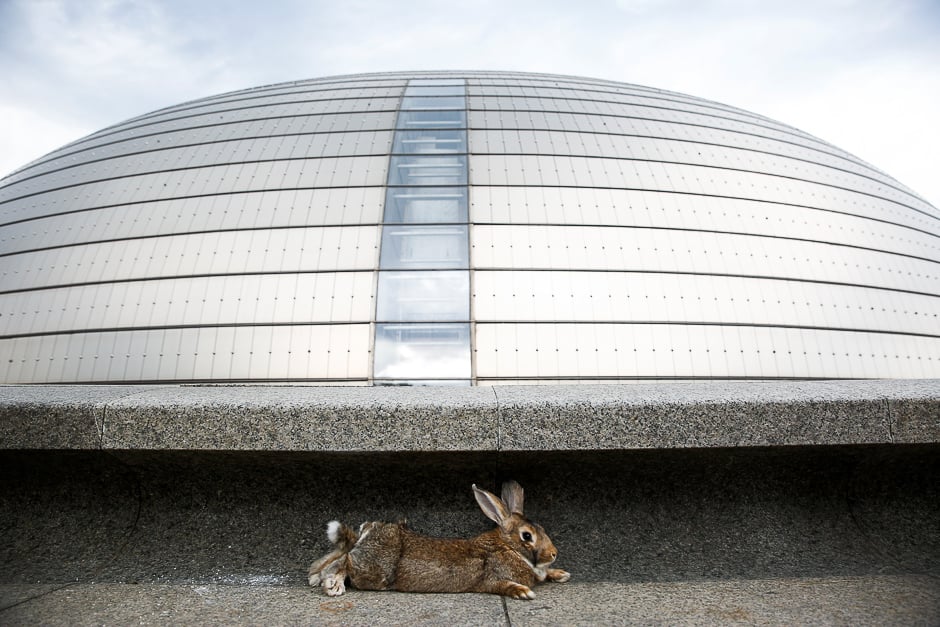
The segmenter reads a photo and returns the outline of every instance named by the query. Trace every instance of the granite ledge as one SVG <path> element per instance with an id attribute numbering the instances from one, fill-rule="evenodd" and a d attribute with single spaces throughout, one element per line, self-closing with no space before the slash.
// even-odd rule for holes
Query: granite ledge
<path id="1" fill-rule="evenodd" d="M 511 386 L 495 388 L 499 402 L 503 450 L 597 450 L 620 449 L 848 445 L 859 444 L 940 443 L 940 380 L 850 380 L 846 381 L 703 382 L 627 385 L 563 386 Z"/>
<path id="2" fill-rule="evenodd" d="M 156 386 L 0 386 L 0 449 L 226 450 L 354 452 L 579 450 L 940 443 L 940 380 L 871 380 L 808 382 L 704 382 L 614 385 L 503 386 L 466 388 L 160 385 Z"/>

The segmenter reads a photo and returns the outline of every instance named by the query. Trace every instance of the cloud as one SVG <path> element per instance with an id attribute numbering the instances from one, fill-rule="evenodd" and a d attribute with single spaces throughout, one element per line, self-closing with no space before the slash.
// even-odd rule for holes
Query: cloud
<path id="1" fill-rule="evenodd" d="M 0 154 L 0 177 L 48 153 L 97 129 L 81 127 L 81 124 L 55 118 L 32 111 L 28 108 L 11 106 L 0 104 L 0 117 L 4 122 L 3 141 L 4 149 Z"/>
<path id="2" fill-rule="evenodd" d="M 940 182 L 937 177 L 936 154 L 940 141 L 940 124 L 935 123 L 936 103 L 940 101 L 940 78 L 930 78 L 931 69 L 909 59 L 889 56 L 877 62 L 846 68 L 831 75 L 826 83 L 809 93 L 788 97 L 782 96 L 775 108 L 788 114 L 789 122 L 851 153 L 892 176 L 936 206 L 940 206 Z"/>
<path id="3" fill-rule="evenodd" d="M 609 77 L 697 95 L 752 111 L 805 130 L 874 164 L 935 203 L 940 203 L 940 180 L 930 171 L 935 160 L 930 147 L 940 143 L 940 127 L 932 110 L 940 92 L 940 19 L 940 11 L 926 2 L 903 0 L 815 0 L 811 2 L 761 3 L 730 0 L 689 3 L 670 2 L 650 10 L 651 2 L 624 2 L 631 15 L 646 11 L 641 22 L 620 25 L 620 36 L 604 36 L 613 63 L 605 64 Z"/>
<path id="4" fill-rule="evenodd" d="M 0 174 L 4 174 L 51 149 L 103 127 L 162 106 L 176 103 L 195 92 L 211 93 L 224 90 L 230 83 L 223 59 L 194 63 L 192 50 L 199 44 L 187 31 L 176 28 L 169 18 L 153 3 L 117 0 L 84 0 L 80 3 L 63 0 L 24 0 L 3 5 L 0 19 L 9 20 L 0 45 L 0 73 L 5 78 L 1 106 L 4 114 L 3 144 L 9 148 L 0 157 Z M 13 151 L 11 146 L 21 147 L 23 151 Z"/>
<path id="5" fill-rule="evenodd" d="M 744 0 L 611 0 L 577 4 L 554 0 L 473 0 L 455 5 L 429 0 L 410 0 L 405 2 L 293 0 L 225 4 L 172 0 L 157 3 L 138 0 L 0 0 L 0 107 L 9 116 L 0 134 L 0 175 L 41 155 L 43 151 L 129 117 L 202 96 L 264 84 L 347 73 L 419 69 L 505 69 L 579 75 L 636 83 L 696 95 L 759 113 L 803 129 L 863 157 L 936 202 L 940 202 L 940 180 L 927 173 L 939 127 L 930 106 L 940 88 L 940 7 L 930 0 L 791 0 L 785 3 Z M 34 132 L 38 140 L 31 144 L 26 133 Z"/>

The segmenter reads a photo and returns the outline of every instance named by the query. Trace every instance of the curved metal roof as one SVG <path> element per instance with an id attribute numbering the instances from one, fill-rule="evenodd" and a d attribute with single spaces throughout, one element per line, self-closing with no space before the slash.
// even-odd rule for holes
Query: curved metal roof
<path id="1" fill-rule="evenodd" d="M 295 382 L 343 384 L 485 384 L 683 379 L 940 378 L 940 211 L 879 170 L 804 132 L 752 113 L 682 94 L 588 78 L 497 72 L 420 72 L 335 77 L 267 86 L 197 100 L 134 118 L 67 145 L 0 181 L 0 383 L 183 382 Z"/>

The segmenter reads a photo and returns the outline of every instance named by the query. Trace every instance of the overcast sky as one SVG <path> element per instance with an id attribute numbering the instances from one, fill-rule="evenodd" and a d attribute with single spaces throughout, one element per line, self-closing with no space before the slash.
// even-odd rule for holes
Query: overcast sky
<path id="1" fill-rule="evenodd" d="M 226 91 L 291 80 L 371 71 L 452 69 L 533 71 L 597 77 L 673 90 L 737 106 L 803 129 L 864 159 L 940 207 L 940 115 L 940 0 L 415 0 L 253 0 L 238 2 L 199 0 L 0 0 L 0 177 L 66 143 L 117 122 L 165 106 Z"/>

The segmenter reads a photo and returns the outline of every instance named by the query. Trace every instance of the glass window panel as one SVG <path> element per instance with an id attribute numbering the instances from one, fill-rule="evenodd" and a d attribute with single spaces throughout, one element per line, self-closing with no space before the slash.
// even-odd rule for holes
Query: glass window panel
<path id="1" fill-rule="evenodd" d="M 465 155 L 441 156 L 426 156 L 411 155 L 407 156 L 394 156 L 390 157 L 388 185 L 425 185 L 434 186 L 467 185 L 467 159 Z"/>
<path id="2" fill-rule="evenodd" d="M 467 153 L 466 131 L 460 130 L 434 129 L 426 130 L 399 130 L 396 134 L 392 152 L 403 154 L 438 154 Z"/>
<path id="3" fill-rule="evenodd" d="M 385 223 L 436 222 L 467 222 L 467 189 L 463 187 L 389 187 L 387 191 L 384 219 Z"/>
<path id="4" fill-rule="evenodd" d="M 397 129 L 433 128 L 466 128 L 466 111 L 462 109 L 454 110 L 432 110 L 402 111 L 399 115 Z"/>
<path id="5" fill-rule="evenodd" d="M 414 380 L 437 379 L 469 379 L 471 375 L 470 358 L 470 325 L 466 323 L 424 324 L 418 323 L 394 324 L 376 324 L 374 378 L 392 380 L 409 379 Z"/>
<path id="6" fill-rule="evenodd" d="M 450 85 L 439 84 L 431 85 L 417 85 L 413 80 L 405 90 L 404 95 L 407 96 L 464 96 L 466 90 L 462 83 L 456 82 Z"/>
<path id="7" fill-rule="evenodd" d="M 469 319 L 469 274 L 463 271 L 382 271 L 379 275 L 377 312 L 376 319 L 380 321 L 434 321 L 465 320 Z"/>
<path id="8" fill-rule="evenodd" d="M 461 78 L 459 79 L 431 78 L 433 79 L 411 79 L 408 83 L 408 88 L 426 86 L 459 86 L 463 87 L 465 84 L 465 80 Z"/>
<path id="9" fill-rule="evenodd" d="M 406 96 L 402 99 L 401 106 L 401 110 L 428 110 L 465 109 L 465 98 L 462 95 L 458 96 Z"/>
<path id="10" fill-rule="evenodd" d="M 466 226 L 388 225 L 383 230 L 380 266 L 384 269 L 445 269 L 468 268 L 468 230 Z"/>

